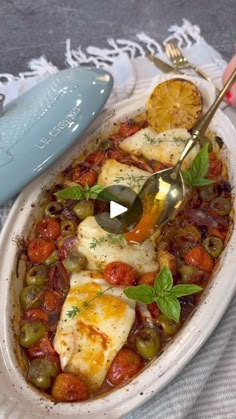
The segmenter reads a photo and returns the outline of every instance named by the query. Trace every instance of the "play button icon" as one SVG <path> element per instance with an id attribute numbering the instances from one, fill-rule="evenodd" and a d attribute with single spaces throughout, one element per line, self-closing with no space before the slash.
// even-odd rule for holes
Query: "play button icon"
<path id="1" fill-rule="evenodd" d="M 110 217 L 111 219 L 117 217 L 117 216 L 122 214 L 128 211 L 128 208 L 116 202 L 112 201 L 110 203 Z"/>
<path id="2" fill-rule="evenodd" d="M 104 210 L 104 212 L 95 215 L 96 220 L 99 225 L 106 231 L 110 233 L 117 234 L 122 234 L 132 230 L 136 226 L 140 220 L 142 216 L 143 211 L 142 202 L 138 195 L 131 189 L 125 186 L 121 185 L 114 185 L 106 188 L 99 194 L 97 199 L 104 201 L 109 200 L 110 204 L 109 207 L 109 211 Z"/>

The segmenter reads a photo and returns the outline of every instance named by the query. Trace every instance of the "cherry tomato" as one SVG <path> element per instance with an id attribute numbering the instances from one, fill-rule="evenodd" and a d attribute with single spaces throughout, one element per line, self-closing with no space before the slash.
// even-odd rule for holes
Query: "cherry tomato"
<path id="1" fill-rule="evenodd" d="M 116 261 L 117 262 L 112 262 L 107 265 L 104 271 L 104 277 L 106 281 L 113 285 L 123 286 L 127 286 L 132 285 L 135 283 L 136 279 L 135 271 L 133 267 L 128 264 L 122 262 Z"/>
<path id="2" fill-rule="evenodd" d="M 54 290 L 57 290 L 63 292 L 63 293 L 68 291 L 69 287 L 69 275 L 65 268 L 61 262 L 57 262 L 57 263 L 53 265 L 50 269 L 49 274 L 49 281 Z"/>
<path id="3" fill-rule="evenodd" d="M 73 170 L 72 176 L 72 180 L 75 182 L 78 182 L 79 179 L 81 174 L 81 169 L 79 166 L 77 167 Z"/>
<path id="4" fill-rule="evenodd" d="M 49 318 L 48 314 L 43 310 L 39 308 L 33 308 L 35 309 L 26 310 L 28 311 L 24 312 L 23 320 L 37 321 L 48 322 Z"/>
<path id="5" fill-rule="evenodd" d="M 212 258 L 203 247 L 199 246 L 191 249 L 185 256 L 185 263 L 186 263 L 190 265 L 195 266 L 207 272 L 212 272 L 214 265 L 213 259 Z"/>
<path id="6" fill-rule="evenodd" d="M 61 295 L 56 291 L 54 290 L 46 290 L 44 297 L 43 307 L 46 312 L 53 312 L 58 313 L 61 307 L 62 299 Z"/>
<path id="7" fill-rule="evenodd" d="M 48 217 L 46 217 L 37 223 L 35 230 L 35 234 L 39 237 L 45 239 L 55 240 L 59 237 L 60 233 L 60 225 L 58 221 L 54 218 Z"/>
<path id="8" fill-rule="evenodd" d="M 139 279 L 138 284 L 146 284 L 152 286 L 154 285 L 154 282 L 157 276 L 157 272 L 156 271 L 154 272 L 149 272 L 145 274 Z"/>
<path id="9" fill-rule="evenodd" d="M 156 303 L 157 302 L 154 302 L 147 305 L 147 306 L 150 313 L 153 319 L 157 319 L 161 313 Z"/>
<path id="10" fill-rule="evenodd" d="M 113 149 L 109 150 L 107 154 L 108 154 L 108 158 L 113 159 L 119 161 L 120 161 L 126 157 L 126 155 L 122 150 L 118 149 Z"/>
<path id="11" fill-rule="evenodd" d="M 210 153 L 209 154 L 209 161 L 208 176 L 211 177 L 215 178 L 216 177 L 222 173 L 222 164 L 221 160 L 219 160 L 214 152 Z"/>
<path id="12" fill-rule="evenodd" d="M 85 384 L 76 376 L 69 373 L 60 373 L 56 378 L 52 388 L 52 397 L 57 400 L 63 402 L 73 402 L 86 400 L 90 397 L 89 391 Z"/>
<path id="13" fill-rule="evenodd" d="M 90 187 L 94 185 L 96 183 L 97 177 L 97 173 L 92 169 L 85 169 L 81 174 L 77 182 L 83 187 L 84 187 L 87 185 Z"/>
<path id="14" fill-rule="evenodd" d="M 49 340 L 47 332 L 36 344 L 30 347 L 27 351 L 28 354 L 30 359 L 41 358 L 48 358 L 57 360 L 58 356 L 52 345 L 50 341 Z"/>
<path id="15" fill-rule="evenodd" d="M 131 378 L 138 373 L 142 366 L 142 361 L 140 356 L 132 350 L 126 348 L 122 348 L 114 360 L 111 366 L 107 376 L 108 381 L 112 384 L 115 385 L 123 384 Z"/>
<path id="16" fill-rule="evenodd" d="M 221 230 L 216 228 L 210 227 L 208 227 L 208 235 L 211 236 L 216 237 L 222 240 L 223 241 L 225 241 L 227 233 L 227 231 Z"/>
<path id="17" fill-rule="evenodd" d="M 99 166 L 103 164 L 106 159 L 106 152 L 104 151 L 97 151 L 92 153 L 87 156 L 86 161 L 88 163 L 92 166 L 95 165 L 95 166 Z"/>
<path id="18" fill-rule="evenodd" d="M 123 137 L 124 138 L 128 137 L 134 134 L 138 131 L 140 130 L 140 125 L 132 121 L 126 121 L 120 125 L 119 131 L 119 135 Z"/>
<path id="19" fill-rule="evenodd" d="M 55 249 L 55 245 L 53 241 L 51 241 L 39 238 L 34 238 L 36 239 L 31 240 L 28 245 L 27 251 L 29 259 L 34 263 L 40 263 L 44 261 Z"/>

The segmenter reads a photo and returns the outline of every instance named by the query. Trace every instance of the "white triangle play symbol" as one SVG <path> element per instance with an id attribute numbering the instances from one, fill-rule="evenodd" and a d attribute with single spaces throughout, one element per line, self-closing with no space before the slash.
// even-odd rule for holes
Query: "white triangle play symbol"
<path id="1" fill-rule="evenodd" d="M 114 218 L 119 215 L 128 211 L 128 210 L 129 209 L 124 206 L 113 201 L 110 201 L 110 218 Z"/>

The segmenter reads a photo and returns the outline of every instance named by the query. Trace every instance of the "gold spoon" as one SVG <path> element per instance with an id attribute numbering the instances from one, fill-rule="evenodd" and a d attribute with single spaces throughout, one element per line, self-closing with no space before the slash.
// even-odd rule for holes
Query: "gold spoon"
<path id="1" fill-rule="evenodd" d="M 191 131 L 191 136 L 186 145 L 177 163 L 174 167 L 157 172 L 147 179 L 142 188 L 139 194 L 139 196 L 144 204 L 143 222 L 137 225 L 135 229 L 131 234 L 127 233 L 127 240 L 141 242 L 152 232 L 158 227 L 167 222 L 169 218 L 173 216 L 183 203 L 185 195 L 185 186 L 181 172 L 181 166 L 184 159 L 196 143 L 201 136 L 203 136 L 226 93 L 236 78 L 236 68 L 205 115 L 200 120 Z M 146 234 L 141 233 L 141 230 L 146 223 L 147 229 Z M 145 218 L 146 217 L 147 221 L 145 224 Z"/>

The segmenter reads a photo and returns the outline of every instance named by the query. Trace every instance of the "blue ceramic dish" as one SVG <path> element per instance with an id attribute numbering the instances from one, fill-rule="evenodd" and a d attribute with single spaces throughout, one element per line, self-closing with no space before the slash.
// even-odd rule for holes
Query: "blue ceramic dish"
<path id="1" fill-rule="evenodd" d="M 91 68 L 75 68 L 61 71 L 50 77 L 5 107 L 3 115 L 0 119 L 0 177 L 1 181 L 0 196 L 0 204 L 18 192 L 29 182 L 41 173 L 68 149 L 85 131 L 103 107 L 109 97 L 113 84 L 112 76 L 107 71 Z"/>

